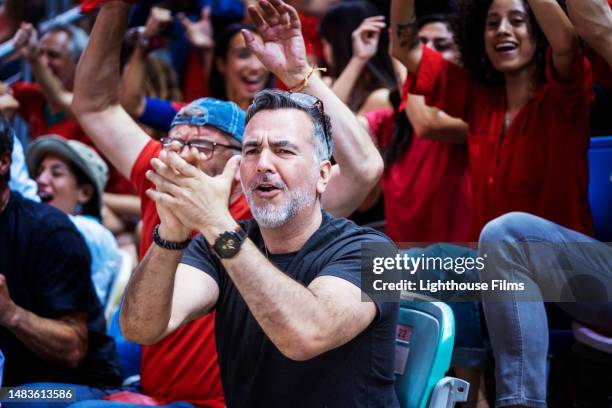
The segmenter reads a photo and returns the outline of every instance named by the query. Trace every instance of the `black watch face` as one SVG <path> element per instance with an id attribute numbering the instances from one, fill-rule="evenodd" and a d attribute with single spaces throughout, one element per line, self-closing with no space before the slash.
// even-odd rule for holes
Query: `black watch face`
<path id="1" fill-rule="evenodd" d="M 227 231 L 219 236 L 215 243 L 215 250 L 220 257 L 224 258 L 228 258 L 232 257 L 237 254 L 240 248 L 242 241 L 232 234 Z"/>

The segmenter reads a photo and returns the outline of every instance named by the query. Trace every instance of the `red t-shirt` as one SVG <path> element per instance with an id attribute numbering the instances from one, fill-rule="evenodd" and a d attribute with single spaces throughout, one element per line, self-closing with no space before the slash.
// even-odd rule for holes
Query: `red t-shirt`
<path id="1" fill-rule="evenodd" d="M 217 358 L 214 328 L 214 312 L 188 323 L 155 345 L 142 347 L 141 372 L 142 392 L 153 397 L 163 405 L 175 401 L 187 401 L 199 407 L 225 407 L 223 392 Z M 146 190 L 155 186 L 145 177 L 146 171 L 150 169 L 150 160 L 160 154 L 162 144 L 152 139 L 142 151 L 133 166 L 131 180 L 141 198 L 141 205 L 143 224 L 140 252 L 142 258 L 152 243 L 153 228 L 160 222 L 155 204 L 146 194 Z M 250 219 L 251 215 L 245 196 L 230 205 L 230 212 L 236 220 Z"/>
<path id="2" fill-rule="evenodd" d="M 520 110 L 503 139 L 501 135 L 504 124 L 506 105 L 505 87 L 485 87 L 472 80 L 462 68 L 446 60 L 436 52 L 425 47 L 413 93 L 424 95 L 429 105 L 438 107 L 452 116 L 461 118 L 469 124 L 468 143 L 473 196 L 472 215 L 472 238 L 477 239 L 481 230 L 488 221 L 511 211 L 523 211 L 537 215 L 574 230 L 592 235 L 592 222 L 588 196 L 588 148 L 590 140 L 589 111 L 593 97 L 591 68 L 585 57 L 579 56 L 576 60 L 573 69 L 572 81 L 565 83 L 555 81 L 550 52 L 547 61 L 547 82 L 538 89 L 531 100 Z"/>
<path id="3" fill-rule="evenodd" d="M 469 226 L 470 182 L 467 163 L 467 146 L 442 142 L 432 141 L 413 135 L 411 145 L 399 161 L 386 168 L 382 178 L 385 210 L 385 218 L 387 222 L 387 235 L 397 242 L 467 242 L 469 238 Z M 380 109 L 365 114 L 373 135 L 383 150 L 390 143 L 394 125 L 394 112 L 390 109 Z"/>
<path id="4" fill-rule="evenodd" d="M 55 134 L 71 140 L 76 140 L 85 144 L 97 151 L 96 147 L 74 118 L 66 118 L 62 113 L 54 116 L 49 112 L 46 99 L 42 92 L 39 84 L 26 82 L 17 82 L 12 85 L 13 95 L 20 105 L 18 113 L 23 120 L 28 124 L 32 139 L 45 135 Z M 133 194 L 134 192 L 129 181 L 124 177 L 106 160 L 109 167 L 109 177 L 105 191 L 118 194 Z"/>

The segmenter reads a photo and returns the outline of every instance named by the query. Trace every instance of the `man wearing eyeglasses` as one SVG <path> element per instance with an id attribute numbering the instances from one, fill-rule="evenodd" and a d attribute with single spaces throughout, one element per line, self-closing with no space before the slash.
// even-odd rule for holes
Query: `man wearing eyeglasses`
<path id="1" fill-rule="evenodd" d="M 185 230 L 175 218 L 175 225 L 168 221 L 175 210 L 156 205 L 145 193 L 152 185 L 145 177 L 151 158 L 179 152 L 181 158 L 211 176 L 219 175 L 229 159 L 238 151 L 228 146 L 238 147 L 242 136 L 244 113 L 240 116 L 230 103 L 208 99 L 196 101 L 180 113 L 163 145 L 148 138 L 119 105 L 115 84 L 119 83 L 119 52 L 130 6 L 119 1 L 110 1 L 102 7 L 77 73 L 73 108 L 78 119 L 97 146 L 123 174 L 129 176 L 143 199 L 143 234 L 140 252 L 143 257 L 151 244 L 155 225 L 160 222 L 160 216 L 167 221 L 157 230 L 159 240 L 176 241 L 175 236 L 166 232 L 180 229 L 180 236 Z M 291 41 L 276 42 L 282 46 L 266 50 L 264 64 L 288 86 L 299 86 L 304 92 L 320 97 L 330 115 L 334 130 L 333 136 L 336 147 L 334 158 L 337 164 L 332 168 L 330 185 L 322 199 L 324 209 L 337 216 L 347 216 L 360 204 L 382 173 L 382 161 L 369 136 L 346 106 L 314 75 L 303 81 L 312 70 L 307 62 L 298 24 L 291 32 L 302 41 L 301 48 L 291 48 Z M 187 401 L 199 406 L 224 406 L 213 333 L 213 315 L 209 314 L 189 323 L 163 339 L 148 339 L 147 343 L 156 344 L 143 347 L 141 368 L 142 392 L 151 396 L 160 404 L 176 401 Z M 236 182 L 225 204 L 230 204 L 229 211 L 235 220 L 251 217 L 245 197 L 240 194 L 240 185 Z M 189 279 L 176 281 L 190 293 L 192 289 Z M 155 300 L 158 295 L 156 289 L 148 294 Z"/>

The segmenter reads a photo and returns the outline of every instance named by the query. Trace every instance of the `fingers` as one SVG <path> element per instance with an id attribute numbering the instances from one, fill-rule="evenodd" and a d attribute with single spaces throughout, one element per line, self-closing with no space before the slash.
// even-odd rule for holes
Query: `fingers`
<path id="1" fill-rule="evenodd" d="M 146 193 L 148 197 L 157 203 L 170 208 L 175 206 L 177 202 L 175 198 L 170 195 L 166 193 L 161 192 L 154 189 L 146 189 Z"/>
<path id="2" fill-rule="evenodd" d="M 291 24 L 291 28 L 296 28 L 301 29 L 301 23 L 296 9 L 281 0 L 269 0 L 272 4 L 281 15 L 287 15 L 288 19 L 287 23 Z"/>
<path id="3" fill-rule="evenodd" d="M 170 151 L 167 155 L 160 155 L 160 159 L 172 170 L 181 175 L 189 177 L 195 177 L 203 174 L 199 169 L 188 163 L 178 154 Z"/>
<path id="4" fill-rule="evenodd" d="M 179 187 L 171 181 L 161 176 L 157 173 L 150 170 L 145 173 L 146 178 L 152 182 L 155 186 L 156 191 L 166 193 L 176 198 L 181 192 L 181 188 Z"/>
<path id="5" fill-rule="evenodd" d="M 266 0 L 260 0 L 258 3 L 262 12 L 263 17 L 270 26 L 278 24 L 280 15 L 272 4 Z"/>
<path id="6" fill-rule="evenodd" d="M 266 22 L 260 14 L 257 7 L 254 5 L 252 5 L 247 8 L 247 11 L 251 20 L 256 27 L 258 32 L 260 32 L 267 27 L 267 23 Z"/>
<path id="7" fill-rule="evenodd" d="M 160 175 L 176 184 L 180 181 L 181 176 L 167 165 L 165 161 L 159 159 L 162 157 L 162 156 L 160 153 L 160 158 L 153 158 L 150 163 L 153 170 Z"/>
<path id="8" fill-rule="evenodd" d="M 251 50 L 258 58 L 261 54 L 262 50 L 262 46 L 256 39 L 254 35 L 251 31 L 244 29 L 241 30 L 241 31 L 246 44 L 250 51 Z"/>
<path id="9" fill-rule="evenodd" d="M 235 177 L 240 164 L 241 159 L 241 155 L 235 155 L 230 158 L 227 163 L 221 176 L 222 179 L 226 180 L 228 185 L 230 185 Z"/>

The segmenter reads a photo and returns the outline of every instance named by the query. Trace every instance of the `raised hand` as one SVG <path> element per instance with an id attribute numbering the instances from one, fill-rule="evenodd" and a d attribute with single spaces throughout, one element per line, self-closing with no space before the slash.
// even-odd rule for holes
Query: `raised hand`
<path id="1" fill-rule="evenodd" d="M 369 60 L 376 54 L 378 47 L 381 32 L 386 26 L 384 21 L 385 17 L 381 15 L 366 18 L 352 34 L 352 38 L 353 56 L 363 60 Z"/>
<path id="2" fill-rule="evenodd" d="M 184 27 L 187 36 L 192 45 L 196 47 L 208 50 L 213 48 L 214 44 L 213 28 L 211 20 L 211 12 L 210 7 L 204 7 L 201 11 L 200 21 L 193 22 L 182 13 L 179 14 L 178 17 Z"/>
<path id="3" fill-rule="evenodd" d="M 144 33 L 145 37 L 150 38 L 154 37 L 160 34 L 163 30 L 172 20 L 171 12 L 167 9 L 159 7 L 152 7 L 149 14 L 147 21 L 145 25 Z"/>
<path id="4" fill-rule="evenodd" d="M 187 162 L 175 152 L 162 151 L 158 159 L 152 159 L 151 164 L 154 170 L 147 173 L 147 178 L 155 184 L 156 190 L 151 189 L 147 191 L 148 196 L 154 200 L 159 208 L 164 209 L 164 220 L 161 213 L 162 225 L 166 222 L 178 231 L 180 227 L 175 224 L 177 219 L 184 228 L 182 232 L 194 230 L 202 232 L 214 230 L 225 230 L 225 226 L 236 224 L 229 212 L 229 201 L 232 183 L 240 161 L 240 156 L 234 156 L 227 163 L 223 173 L 215 177 L 210 177 L 196 167 Z M 171 209 L 171 215 L 166 211 Z M 171 219 L 170 215 L 175 218 Z"/>
<path id="5" fill-rule="evenodd" d="M 299 84 L 310 73 L 311 69 L 308 63 L 304 41 L 301 31 L 301 24 L 296 10 L 281 0 L 260 0 L 257 4 L 248 7 L 248 13 L 262 39 L 263 42 L 258 41 L 253 34 L 247 30 L 242 30 L 247 46 L 269 70 L 285 83 L 289 87 L 293 87 Z"/>
<path id="6" fill-rule="evenodd" d="M 39 55 L 39 44 L 38 33 L 31 23 L 22 22 L 19 29 L 13 37 L 13 41 L 15 48 L 19 51 L 20 56 L 30 61 L 38 57 Z"/>

